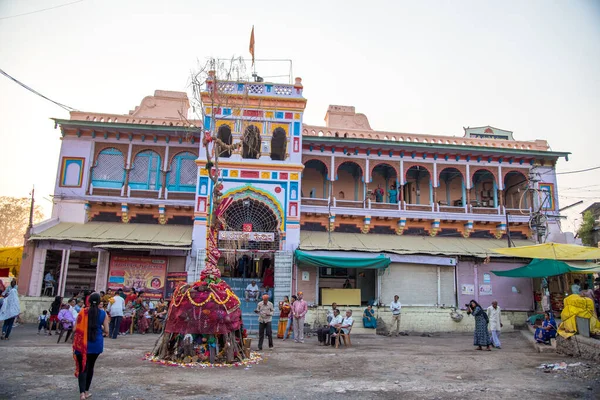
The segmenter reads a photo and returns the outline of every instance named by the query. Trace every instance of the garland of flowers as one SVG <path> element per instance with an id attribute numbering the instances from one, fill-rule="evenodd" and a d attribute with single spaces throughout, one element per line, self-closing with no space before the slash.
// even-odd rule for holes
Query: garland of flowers
<path id="1" fill-rule="evenodd" d="M 252 351 L 249 358 L 231 364 L 225 363 L 216 363 L 212 364 L 209 362 L 195 362 L 187 363 L 171 361 L 164 360 L 159 358 L 151 353 L 147 353 L 143 359 L 152 362 L 165 366 L 189 368 L 220 368 L 243 367 L 247 367 L 253 364 L 257 364 L 264 359 L 262 357 L 259 353 L 253 352 Z"/>

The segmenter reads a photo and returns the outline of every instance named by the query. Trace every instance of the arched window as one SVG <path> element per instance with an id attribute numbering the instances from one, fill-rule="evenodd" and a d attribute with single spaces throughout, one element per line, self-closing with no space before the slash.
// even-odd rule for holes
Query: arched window
<path id="1" fill-rule="evenodd" d="M 125 180 L 124 157 L 120 151 L 114 148 L 109 148 L 101 151 L 98 156 L 92 172 L 92 183 L 93 187 L 104 188 L 116 188 L 120 189 L 123 185 Z"/>
<path id="2" fill-rule="evenodd" d="M 146 190 L 160 190 L 160 171 L 161 157 L 155 151 L 147 150 L 137 154 L 133 162 L 132 168 L 130 172 L 129 184 L 131 189 Z"/>
<path id="3" fill-rule="evenodd" d="M 280 128 L 276 128 L 273 132 L 271 143 L 271 160 L 285 160 L 287 143 L 286 133 L 284 129 Z"/>
<path id="4" fill-rule="evenodd" d="M 232 137 L 231 128 L 227 125 L 221 125 L 218 129 L 217 134 L 217 138 L 221 140 L 223 142 L 228 145 L 232 145 Z M 230 150 L 222 149 L 221 153 L 220 151 L 219 157 L 229 158 L 231 156 L 231 152 Z"/>
<path id="5" fill-rule="evenodd" d="M 253 125 L 249 125 L 245 130 L 243 135 L 242 154 L 242 158 L 256 159 L 260 157 L 261 138 L 260 133 L 257 127 Z"/>
<path id="6" fill-rule="evenodd" d="M 174 156 L 171 162 L 169 171 L 167 174 L 167 188 L 169 191 L 186 192 L 194 192 L 196 187 L 197 172 L 198 168 L 195 161 L 197 157 L 193 154 L 189 152 L 183 152 Z"/>

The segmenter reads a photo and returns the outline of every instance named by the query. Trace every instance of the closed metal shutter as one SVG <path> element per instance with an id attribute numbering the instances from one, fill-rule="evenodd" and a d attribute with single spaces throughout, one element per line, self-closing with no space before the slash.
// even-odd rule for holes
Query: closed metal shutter
<path id="1" fill-rule="evenodd" d="M 293 253 L 290 251 L 275 251 L 274 268 L 274 304 L 277 304 L 282 301 L 284 296 L 290 296 L 292 289 L 292 279 Z"/>
<path id="2" fill-rule="evenodd" d="M 438 268 L 440 268 L 440 299 L 442 304 L 450 305 L 454 305 L 454 267 L 440 267 L 433 265 L 416 264 L 392 263 L 388 269 L 381 277 L 381 301 L 386 304 L 390 304 L 393 300 L 393 296 L 397 294 L 403 306 L 435 306 L 438 302 Z"/>

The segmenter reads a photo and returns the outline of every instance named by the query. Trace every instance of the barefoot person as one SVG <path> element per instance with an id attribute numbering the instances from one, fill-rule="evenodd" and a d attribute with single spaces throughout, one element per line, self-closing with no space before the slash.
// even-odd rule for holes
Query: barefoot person
<path id="1" fill-rule="evenodd" d="M 109 330 L 108 321 L 105 310 L 99 310 L 100 296 L 98 293 L 94 293 L 89 296 L 89 307 L 84 308 L 79 314 L 76 323 L 73 347 L 73 351 L 75 362 L 75 375 L 78 379 L 80 396 L 80 400 L 83 400 L 91 397 L 90 388 L 93 376 L 95 363 L 98 357 L 103 351 L 103 333 L 108 334 Z"/>

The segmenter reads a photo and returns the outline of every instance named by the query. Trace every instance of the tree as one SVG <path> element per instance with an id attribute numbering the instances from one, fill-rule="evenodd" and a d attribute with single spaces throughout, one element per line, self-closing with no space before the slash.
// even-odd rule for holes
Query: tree
<path id="1" fill-rule="evenodd" d="M 29 224 L 30 210 L 30 198 L 20 198 L 5 196 L 0 196 L 0 247 L 22 246 L 24 239 L 24 235 Z M 34 210 L 33 219 L 34 224 L 44 219 L 44 214 L 40 207 L 36 206 Z"/>
<path id="2" fill-rule="evenodd" d="M 594 232 L 595 220 L 594 216 L 591 211 L 586 211 L 583 216 L 583 220 L 577 232 L 577 236 L 581 239 L 583 244 L 587 246 L 597 246 L 594 237 Z"/>

